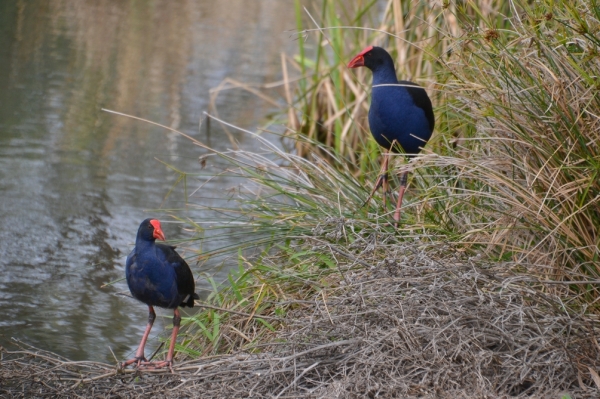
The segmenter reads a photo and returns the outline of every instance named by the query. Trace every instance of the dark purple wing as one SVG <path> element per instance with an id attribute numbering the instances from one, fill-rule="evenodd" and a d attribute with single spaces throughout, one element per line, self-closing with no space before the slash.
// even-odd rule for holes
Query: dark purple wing
<path id="1" fill-rule="evenodd" d="M 161 244 L 156 244 L 157 248 L 161 251 L 167 263 L 172 266 L 175 272 L 177 289 L 179 294 L 182 298 L 181 306 L 194 307 L 194 299 L 199 299 L 199 296 L 195 292 L 195 284 L 193 275 L 186 261 L 175 251 L 175 247 Z"/>
<path id="2" fill-rule="evenodd" d="M 405 86 L 415 105 L 423 110 L 427 119 L 430 128 L 430 132 L 434 130 L 435 120 L 433 109 L 431 101 L 424 88 L 415 83 L 408 81 L 399 81 L 399 84 L 407 85 Z"/>

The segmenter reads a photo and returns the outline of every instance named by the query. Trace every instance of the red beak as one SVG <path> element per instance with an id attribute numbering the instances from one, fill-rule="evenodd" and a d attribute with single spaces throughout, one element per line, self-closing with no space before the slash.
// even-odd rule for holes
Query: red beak
<path id="1" fill-rule="evenodd" d="M 359 54 L 349 62 L 348 67 L 351 68 L 355 68 L 359 67 L 364 66 L 364 58 L 362 54 Z"/>
<path id="2" fill-rule="evenodd" d="M 348 65 L 349 68 L 355 68 L 363 66 L 365 66 L 364 61 L 364 55 L 373 49 L 373 46 L 368 46 L 352 59 Z"/>
<path id="3" fill-rule="evenodd" d="M 163 241 L 167 241 L 166 240 L 165 236 L 161 228 L 161 223 L 157 220 L 155 219 L 150 221 L 150 222 L 154 228 L 153 236 L 155 239 L 159 239 Z"/>

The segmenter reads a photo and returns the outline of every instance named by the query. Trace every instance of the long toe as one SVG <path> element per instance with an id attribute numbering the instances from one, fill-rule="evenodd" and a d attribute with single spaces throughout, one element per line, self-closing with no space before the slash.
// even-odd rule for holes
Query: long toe
<path id="1" fill-rule="evenodd" d="M 121 363 L 121 368 L 123 368 L 123 369 L 130 365 L 135 363 L 135 366 L 133 367 L 140 367 L 140 365 L 148 361 L 147 360 L 146 358 L 142 356 L 143 357 L 136 357 Z"/>
<path id="2" fill-rule="evenodd" d="M 173 373 L 173 369 L 172 368 L 173 364 L 173 360 L 166 360 L 168 361 L 148 362 L 142 362 L 139 367 L 142 368 L 152 370 L 161 369 L 167 367 L 168 367 L 171 372 Z"/>

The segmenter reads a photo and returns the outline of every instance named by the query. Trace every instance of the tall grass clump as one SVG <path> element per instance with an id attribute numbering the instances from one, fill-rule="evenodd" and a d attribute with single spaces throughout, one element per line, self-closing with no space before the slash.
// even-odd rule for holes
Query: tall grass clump
<path id="1" fill-rule="evenodd" d="M 318 17 L 313 10 L 304 11 L 309 15 L 298 27 L 307 36 L 299 45 L 298 69 L 304 73 L 290 117 L 290 130 L 326 144 L 356 167 L 352 171 L 367 187 L 377 174 L 377 146 L 369 137 L 367 120 L 369 76 L 364 69 L 350 72 L 344 64 L 368 43 L 384 46 L 396 58 L 399 77 L 410 79 L 426 87 L 434 103 L 437 122 L 433 137 L 418 162 L 400 167 L 414 170 L 404 226 L 423 227 L 430 233 L 446 237 L 470 251 L 483 253 L 525 271 L 553 280 L 577 282 L 571 288 L 588 299 L 597 297 L 596 286 L 583 283 L 599 279 L 600 178 L 598 77 L 600 70 L 598 52 L 600 9 L 594 0 L 581 0 L 567 4 L 560 2 L 448 2 L 437 4 L 392 1 L 349 4 L 341 1 L 324 1 Z M 316 150 L 300 146 L 300 153 L 308 157 Z"/>
<path id="2" fill-rule="evenodd" d="M 463 241 L 479 245 L 505 260 L 510 260 L 552 280 L 581 281 L 599 279 L 600 209 L 600 100 L 598 96 L 600 65 L 599 53 L 600 9 L 595 1 L 579 0 L 568 4 L 560 2 L 512 2 L 512 11 L 505 19 L 507 23 L 502 29 L 493 24 L 476 25 L 464 9 L 456 14 L 463 27 L 463 34 L 454 41 L 452 54 L 445 63 L 449 75 L 443 82 L 445 101 L 441 109 L 471 127 L 446 132 L 453 143 L 431 163 L 450 171 L 447 182 L 430 185 L 434 189 L 447 188 L 447 195 L 436 205 L 455 227 L 461 226 Z M 572 286 L 576 292 L 594 294 L 586 299 L 597 298 L 597 288 L 592 284 Z"/>

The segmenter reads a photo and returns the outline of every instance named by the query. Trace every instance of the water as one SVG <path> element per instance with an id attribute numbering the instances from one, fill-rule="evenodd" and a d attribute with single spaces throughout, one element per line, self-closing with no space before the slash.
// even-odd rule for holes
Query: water
<path id="1" fill-rule="evenodd" d="M 106 108 L 142 117 L 180 130 L 219 149 L 231 147 L 230 138 L 213 123 L 210 134 L 198 127 L 203 111 L 215 112 L 210 106 L 210 91 L 227 78 L 258 86 L 281 79 L 280 53 L 292 54 L 296 44 L 286 31 L 294 28 L 293 0 L 241 0 L 84 2 L 31 0 L 0 3 L 0 345 L 11 347 L 11 337 L 76 360 L 114 361 L 110 348 L 120 360 L 130 356 L 137 345 L 147 319 L 147 307 L 117 293 L 128 291 L 124 281 L 102 288 L 103 284 L 124 277 L 124 259 L 131 249 L 139 222 L 158 213 L 149 210 L 185 208 L 186 199 L 180 184 L 170 196 L 166 195 L 179 177 L 158 159 L 183 170 L 201 172 L 198 157 L 205 153 L 184 138 L 148 124 L 100 111 Z M 273 106 L 238 88 L 221 93 L 214 103 L 221 118 L 250 130 L 261 124 Z M 217 202 L 222 181 L 210 180 L 198 194 L 199 201 Z M 164 230 L 168 239 L 190 238 L 189 233 L 162 216 Z M 155 324 L 154 337 L 170 323 L 171 311 L 162 310 Z M 257 144 L 245 135 L 231 132 L 240 147 L 251 149 Z M 197 284 L 199 293 L 206 287 L 200 279 Z M 203 217 L 194 209 L 194 219 Z"/>

